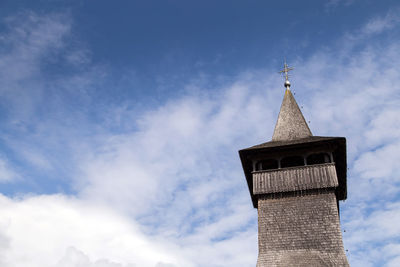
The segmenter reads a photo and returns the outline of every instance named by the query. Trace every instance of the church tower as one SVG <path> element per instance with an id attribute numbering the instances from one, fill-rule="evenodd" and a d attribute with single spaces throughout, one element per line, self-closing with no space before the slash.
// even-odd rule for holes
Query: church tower
<path id="1" fill-rule="evenodd" d="M 271 141 L 238 151 L 241 160 L 254 208 L 258 209 L 258 253 L 257 267 L 320 266 L 349 266 L 344 250 L 339 219 L 339 200 L 345 200 L 347 196 L 346 179 L 346 139 L 342 137 L 331 137 L 313 136 L 290 90 L 290 83 L 288 79 L 288 73 L 291 69 L 285 63 L 283 72 L 286 77 L 285 85 L 286 89 L 278 118 Z"/>

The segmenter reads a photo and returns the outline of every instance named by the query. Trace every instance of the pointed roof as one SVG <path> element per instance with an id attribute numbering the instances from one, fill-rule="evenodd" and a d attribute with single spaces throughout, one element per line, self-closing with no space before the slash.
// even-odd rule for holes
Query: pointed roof
<path id="1" fill-rule="evenodd" d="M 287 86 L 277 121 L 272 139 L 272 141 L 287 141 L 306 138 L 312 136 L 312 134 L 296 101 L 288 86 Z"/>

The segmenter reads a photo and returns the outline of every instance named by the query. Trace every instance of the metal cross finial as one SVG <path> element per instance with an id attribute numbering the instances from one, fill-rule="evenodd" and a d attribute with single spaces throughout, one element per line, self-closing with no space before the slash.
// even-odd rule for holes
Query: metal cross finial
<path id="1" fill-rule="evenodd" d="M 288 66 L 286 62 L 286 59 L 284 63 L 284 68 L 278 73 L 283 73 L 285 76 L 285 82 L 284 84 L 286 88 L 290 87 L 290 83 L 288 79 L 289 77 L 289 76 L 288 72 L 294 69 L 294 68 Z"/>

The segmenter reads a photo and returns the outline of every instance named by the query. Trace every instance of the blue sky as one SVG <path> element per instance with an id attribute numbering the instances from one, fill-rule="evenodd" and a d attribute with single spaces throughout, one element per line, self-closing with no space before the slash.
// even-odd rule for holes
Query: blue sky
<path id="1" fill-rule="evenodd" d="M 46 0 L 34 1 L 0 0 L 0 265 L 5 266 L 175 267 L 188 266 L 254 266 L 257 258 L 257 214 L 251 203 L 237 150 L 270 140 L 284 92 L 282 77 L 277 73 L 282 67 L 284 56 L 295 69 L 291 75 L 292 89 L 314 135 L 346 136 L 348 145 L 348 199 L 340 205 L 344 244 L 351 266 L 400 266 L 400 182 L 399 177 L 400 113 L 400 55 L 400 5 L 395 1 L 332 0 L 328 1 L 155 1 L 76 1 Z"/>

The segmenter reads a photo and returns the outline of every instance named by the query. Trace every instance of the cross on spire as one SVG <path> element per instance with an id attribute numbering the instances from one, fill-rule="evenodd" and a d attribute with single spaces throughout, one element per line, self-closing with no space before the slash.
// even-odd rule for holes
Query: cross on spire
<path id="1" fill-rule="evenodd" d="M 288 90 L 290 86 L 289 78 L 288 80 L 289 76 L 288 72 L 294 69 L 294 68 L 288 66 L 286 62 L 286 59 L 284 63 L 284 68 L 278 73 L 281 73 L 285 75 L 285 81 L 284 85 Z"/>

